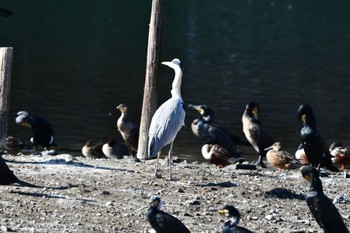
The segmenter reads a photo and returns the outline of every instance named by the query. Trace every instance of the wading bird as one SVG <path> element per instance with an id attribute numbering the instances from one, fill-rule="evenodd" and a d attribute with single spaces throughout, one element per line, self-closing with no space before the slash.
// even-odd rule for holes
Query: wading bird
<path id="1" fill-rule="evenodd" d="M 150 207 L 147 211 L 146 216 L 153 229 L 158 233 L 190 233 L 190 232 L 184 224 L 179 220 L 173 216 L 161 210 L 160 209 L 162 205 L 162 203 L 160 197 L 156 195 L 152 195 L 150 199 Z"/>
<path id="2" fill-rule="evenodd" d="M 259 154 L 259 160 L 255 163 L 265 168 L 265 164 L 263 162 L 263 158 L 266 157 L 266 153 L 265 148 L 269 147 L 275 142 L 270 133 L 258 119 L 260 111 L 259 103 L 252 101 L 247 104 L 244 112 L 242 118 L 243 127 L 243 131 L 247 139 L 254 148 Z"/>
<path id="3" fill-rule="evenodd" d="M 240 220 L 240 216 L 241 216 L 238 210 L 233 206 L 229 205 L 225 205 L 222 209 L 223 210 L 219 210 L 219 213 L 226 216 L 230 218 L 227 222 L 224 223 L 223 230 L 222 232 L 225 233 L 253 233 L 253 232 L 243 227 L 237 226 Z"/>
<path id="4" fill-rule="evenodd" d="M 306 197 L 306 201 L 311 213 L 321 228 L 327 233 L 349 233 L 348 229 L 347 229 L 341 216 L 331 200 L 323 193 L 323 188 L 322 183 L 319 177 L 319 173 L 317 169 L 311 166 L 304 166 L 301 171 L 302 175 L 306 180 L 310 182 L 310 188 Z"/>
<path id="5" fill-rule="evenodd" d="M 58 146 L 55 144 L 54 135 L 54 131 L 52 126 L 50 122 L 46 119 L 40 116 L 31 113 L 26 111 L 21 111 L 17 113 L 16 119 L 16 123 L 19 125 L 25 126 L 31 128 L 33 136 L 31 140 L 34 146 L 34 150 L 37 150 L 38 145 L 42 146 L 45 150 L 50 149 L 48 148 Z"/>
<path id="6" fill-rule="evenodd" d="M 312 109 L 310 105 L 306 104 L 301 104 L 298 110 L 297 117 L 303 125 L 303 127 L 300 132 L 301 143 L 302 143 L 304 150 L 309 162 L 312 166 L 319 167 L 325 167 L 329 170 L 335 172 L 339 172 L 339 169 L 333 165 L 332 160 L 331 161 L 332 156 L 329 151 L 329 147 L 328 147 L 326 142 L 317 129 L 315 116 Z"/>
<path id="7" fill-rule="evenodd" d="M 124 142 L 128 149 L 130 155 L 136 156 L 138 147 L 139 129 L 136 125 L 128 120 L 127 115 L 127 105 L 125 104 L 121 104 L 116 107 L 120 110 L 121 114 L 117 121 L 117 127 L 124 141 Z"/>
<path id="8" fill-rule="evenodd" d="M 301 163 L 294 157 L 288 152 L 283 150 L 282 148 L 282 144 L 280 142 L 276 142 L 272 145 L 264 150 L 267 150 L 266 158 L 269 164 L 273 167 L 278 169 L 279 170 L 285 170 L 296 169 L 301 167 Z"/>
<path id="9" fill-rule="evenodd" d="M 175 76 L 172 85 L 171 94 L 171 98 L 162 104 L 156 111 L 152 118 L 149 130 L 148 155 L 151 159 L 157 156 L 157 162 L 155 175 L 158 177 L 158 170 L 159 164 L 160 150 L 166 145 L 170 144 L 169 155 L 169 177 L 172 181 L 172 171 L 171 169 L 173 148 L 173 144 L 177 134 L 181 128 L 184 124 L 185 116 L 185 108 L 184 103 L 182 99 L 181 92 L 181 87 L 182 77 L 183 73 L 180 60 L 176 58 L 169 62 L 162 62 L 162 64 L 166 65 L 172 68 L 175 72 Z"/>

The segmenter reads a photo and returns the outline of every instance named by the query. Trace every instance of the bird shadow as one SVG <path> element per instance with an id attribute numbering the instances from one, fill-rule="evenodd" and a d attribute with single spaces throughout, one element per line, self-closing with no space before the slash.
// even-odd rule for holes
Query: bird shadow
<path id="1" fill-rule="evenodd" d="M 104 170 L 117 171 L 135 173 L 135 171 L 133 170 L 128 169 L 110 168 L 112 167 L 99 166 L 88 164 L 82 162 L 72 161 L 67 161 L 64 159 L 62 159 L 58 158 L 60 159 L 56 159 L 45 161 L 23 161 L 5 160 L 5 161 L 9 163 L 25 164 L 44 165 L 67 165 L 85 168 L 99 169 Z"/>
<path id="2" fill-rule="evenodd" d="M 297 194 L 289 190 L 282 188 L 275 188 L 271 190 L 266 192 L 265 193 L 266 196 L 275 198 L 284 199 L 293 199 L 302 200 L 306 200 L 304 195 L 302 194 Z"/>
<path id="3" fill-rule="evenodd" d="M 222 187 L 227 188 L 236 187 L 237 185 L 237 184 L 230 181 L 227 181 L 223 182 L 215 183 L 217 182 L 211 182 L 204 184 L 195 184 L 192 186 L 207 187 Z"/>
<path id="4" fill-rule="evenodd" d="M 42 193 L 32 192 L 15 191 L 11 190 L 10 193 L 26 196 L 37 197 L 41 197 L 53 199 L 63 199 L 79 201 L 84 202 L 97 202 L 95 201 L 86 199 L 76 198 L 68 198 L 64 196 L 54 195 L 50 195 Z"/>

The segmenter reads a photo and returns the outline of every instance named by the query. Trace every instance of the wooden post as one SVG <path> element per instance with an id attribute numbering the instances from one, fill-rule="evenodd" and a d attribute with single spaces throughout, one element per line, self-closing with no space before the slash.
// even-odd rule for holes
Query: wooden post
<path id="1" fill-rule="evenodd" d="M 147 159 L 148 134 L 150 122 L 153 115 L 156 109 L 156 83 L 158 74 L 159 60 L 159 54 L 161 42 L 162 20 L 164 4 L 165 0 L 152 0 L 152 6 L 151 15 L 149 28 L 148 45 L 147 56 L 146 73 L 144 91 L 142 110 L 140 126 L 140 132 L 139 136 L 137 157 L 140 159 Z"/>
<path id="2" fill-rule="evenodd" d="M 1 47 L 0 50 L 0 150 L 3 150 L 5 145 L 5 141 L 7 136 L 8 120 L 9 105 L 10 93 L 10 88 L 11 72 L 12 64 L 13 48 L 9 47 Z"/>

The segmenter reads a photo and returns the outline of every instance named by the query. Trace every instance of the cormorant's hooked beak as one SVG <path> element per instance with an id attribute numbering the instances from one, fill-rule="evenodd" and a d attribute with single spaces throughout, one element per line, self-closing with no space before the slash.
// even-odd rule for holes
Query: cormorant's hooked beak
<path id="1" fill-rule="evenodd" d="M 201 114 L 205 113 L 204 112 L 204 110 L 199 106 L 201 105 L 194 105 L 190 104 L 187 106 L 196 110 Z"/>
<path id="2" fill-rule="evenodd" d="M 267 151 L 273 149 L 273 144 L 272 146 L 265 148 L 264 151 Z"/>
<path id="3" fill-rule="evenodd" d="M 27 121 L 23 121 L 19 123 L 19 125 L 31 128 L 31 124 Z"/>
<path id="4" fill-rule="evenodd" d="M 219 214 L 223 215 L 228 216 L 229 212 L 227 209 L 221 209 L 220 211 L 219 209 Z"/>

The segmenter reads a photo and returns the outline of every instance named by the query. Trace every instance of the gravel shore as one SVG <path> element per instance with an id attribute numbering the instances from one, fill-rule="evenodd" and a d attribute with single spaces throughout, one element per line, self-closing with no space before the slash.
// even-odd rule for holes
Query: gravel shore
<path id="1" fill-rule="evenodd" d="M 271 168 L 252 170 L 237 170 L 233 164 L 219 171 L 214 165 L 203 163 L 188 163 L 182 160 L 174 164 L 173 173 L 174 181 L 168 181 L 168 167 L 166 159 L 160 160 L 164 178 L 154 178 L 155 160 L 149 160 L 138 163 L 127 156 L 120 160 L 100 159 L 89 159 L 82 157 L 75 157 L 65 154 L 54 156 L 42 156 L 28 155 L 22 156 L 2 155 L 9 167 L 19 179 L 38 186 L 38 188 L 28 187 L 19 185 L 1 186 L 0 215 L 0 231 L 19 232 L 148 232 L 151 228 L 145 217 L 151 194 L 158 194 L 164 202 L 162 210 L 177 217 L 193 232 L 220 232 L 226 218 L 218 214 L 218 210 L 226 204 L 234 205 L 241 213 L 242 217 L 239 225 L 256 232 L 323 232 L 312 217 L 305 201 L 305 196 L 309 187 L 309 183 L 302 178 L 299 169 L 280 173 Z M 325 194 L 334 202 L 349 229 L 350 221 L 350 180 L 343 178 L 343 173 L 324 172 L 322 179 Z"/>

